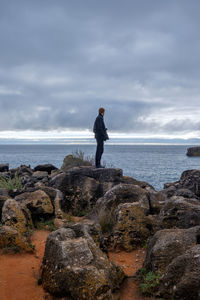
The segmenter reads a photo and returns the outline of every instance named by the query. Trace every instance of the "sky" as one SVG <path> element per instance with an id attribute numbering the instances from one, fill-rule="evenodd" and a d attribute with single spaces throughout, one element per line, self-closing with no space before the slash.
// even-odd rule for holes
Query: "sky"
<path id="1" fill-rule="evenodd" d="M 75 137 L 91 137 L 93 124 L 100 106 L 106 108 L 105 122 L 110 136 L 121 137 L 199 138 L 200 134 L 200 22 L 199 14 L 200 8 L 200 0 L 123 0 L 72 0 L 0 0 L 0 138 Z"/>

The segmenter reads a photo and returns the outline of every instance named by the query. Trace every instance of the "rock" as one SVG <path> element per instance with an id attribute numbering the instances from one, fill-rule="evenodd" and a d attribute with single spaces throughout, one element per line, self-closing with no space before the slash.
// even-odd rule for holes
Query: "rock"
<path id="1" fill-rule="evenodd" d="M 76 157 L 72 155 L 68 155 L 64 158 L 63 165 L 62 163 L 61 169 L 63 172 L 67 172 L 70 169 L 74 167 L 87 166 L 92 166 L 92 165 L 89 161 L 85 160 L 82 158 Z"/>
<path id="2" fill-rule="evenodd" d="M 31 212 L 31 213 L 33 220 L 33 221 L 38 220 L 41 218 L 45 218 L 45 219 L 53 215 L 54 211 L 53 204 L 52 206 L 51 200 L 47 194 L 43 191 L 41 190 L 37 190 L 33 192 L 28 192 L 20 194 L 20 195 L 15 198 L 19 203 L 23 203 Z"/>
<path id="3" fill-rule="evenodd" d="M 131 251 L 138 248 L 138 246 L 143 246 L 151 233 L 152 225 L 151 219 L 145 215 L 145 211 L 138 202 L 133 203 L 126 203 L 118 205 L 118 206 L 115 212 L 115 223 L 113 227 L 112 234 L 113 238 L 111 239 L 109 247 L 113 250 L 120 250 Z"/>
<path id="4" fill-rule="evenodd" d="M 47 291 L 56 296 L 65 297 L 76 300 L 89 299 L 87 300 L 113 299 L 112 292 L 120 286 L 124 278 L 124 275 L 121 269 L 109 261 L 107 257 L 97 246 L 87 231 L 86 226 L 79 224 L 77 227 L 69 228 L 60 228 L 49 235 L 47 239 L 43 261 L 42 272 L 42 280 L 43 286 Z"/>
<path id="5" fill-rule="evenodd" d="M 52 174 L 50 173 L 54 170 L 57 170 L 57 167 L 53 166 L 55 165 L 49 164 L 43 164 L 41 165 L 37 165 L 34 169 L 34 171 L 44 171 L 48 173 L 48 174 Z"/>
<path id="6" fill-rule="evenodd" d="M 7 199 L 4 204 L 3 208 L 2 209 L 2 223 L 5 225 L 10 226 L 16 228 L 19 233 L 22 234 L 26 232 L 30 229 L 33 228 L 33 225 L 30 212 L 26 207 L 20 207 L 19 203 L 16 200 L 12 199 Z"/>
<path id="7" fill-rule="evenodd" d="M 122 179 L 122 171 L 119 169 L 96 169 L 88 167 L 80 167 L 78 168 L 74 168 L 65 173 L 60 174 L 56 176 L 51 179 L 49 184 L 50 186 L 59 190 L 64 194 L 65 198 L 64 211 L 71 211 L 75 214 L 84 211 L 89 211 L 95 204 L 98 198 L 102 197 L 106 191 L 115 185 L 119 183 Z"/>
<path id="8" fill-rule="evenodd" d="M 191 147 L 187 149 L 187 154 L 185 155 L 190 156 L 200 156 L 200 147 Z"/>
<path id="9" fill-rule="evenodd" d="M 158 231 L 151 239 L 147 247 L 146 257 L 143 266 L 149 271 L 153 271 L 162 274 L 164 274 L 168 265 L 172 262 L 173 259 L 185 253 L 185 251 L 189 249 L 196 244 L 199 239 L 200 235 L 200 226 L 196 226 L 189 229 L 167 229 Z"/>
<path id="10" fill-rule="evenodd" d="M 101 225 L 102 231 L 104 234 L 104 241 L 107 248 L 111 250 L 118 249 L 122 249 L 128 251 L 135 249 L 139 246 L 143 246 L 149 236 L 153 234 L 155 225 L 155 221 L 152 215 L 149 215 L 158 199 L 156 201 L 156 193 L 153 189 L 152 194 L 146 190 L 137 185 L 129 184 L 119 184 L 110 189 L 103 197 L 98 200 L 92 212 L 89 216 Z M 154 199 L 154 203 L 153 200 L 151 206 L 151 199 Z"/>
<path id="11" fill-rule="evenodd" d="M 197 225 L 200 225 L 200 203 L 199 201 L 195 199 L 191 199 L 180 197 L 175 196 L 166 201 L 165 204 L 161 210 L 158 219 L 158 223 L 160 228 L 174 228 L 174 227 L 186 229 Z"/>
<path id="12" fill-rule="evenodd" d="M 2 249 L 6 248 L 6 250 L 18 251 L 22 250 L 29 251 L 27 252 L 32 251 L 32 249 L 25 235 L 19 233 L 17 229 L 13 227 L 4 225 L 0 227 L 0 249 Z"/>
<path id="13" fill-rule="evenodd" d="M 37 171 L 33 172 L 33 175 L 31 175 L 37 179 L 37 180 L 41 180 L 45 177 L 48 177 L 48 172 L 44 171 Z"/>
<path id="14" fill-rule="evenodd" d="M 150 188 L 154 190 L 153 186 L 152 186 L 146 182 L 137 180 L 131 177 L 127 176 L 123 176 L 123 182 L 121 183 L 130 184 L 137 185 L 141 187 L 142 188 Z"/>
<path id="15" fill-rule="evenodd" d="M 0 172 L 5 172 L 9 171 L 9 164 L 8 163 L 6 164 L 0 164 Z"/>
<path id="16" fill-rule="evenodd" d="M 0 221 L 1 223 L 2 215 L 2 209 L 4 204 L 7 199 L 9 199 L 9 197 L 7 196 L 0 195 Z"/>
<path id="17" fill-rule="evenodd" d="M 12 177 L 16 176 L 14 175 L 20 176 L 24 176 L 26 175 L 31 176 L 33 172 L 30 166 L 29 164 L 29 166 L 23 165 L 19 166 L 21 167 L 15 168 L 10 170 Z"/>
<path id="18" fill-rule="evenodd" d="M 184 194 L 188 195 L 185 197 L 196 198 L 198 198 L 200 201 L 200 170 L 194 170 L 196 169 L 192 170 L 187 170 L 183 172 L 180 178 L 180 180 L 173 183 L 168 183 L 163 186 L 166 188 L 161 192 L 165 192 L 165 189 L 170 190 L 168 189 L 170 188 L 172 193 L 171 194 L 170 196 L 177 195 L 185 196 Z M 191 192 L 193 196 L 191 197 Z M 189 193 L 190 190 L 190 195 Z"/>
<path id="19" fill-rule="evenodd" d="M 163 277 L 161 283 L 159 290 L 159 294 L 165 299 L 189 300 L 196 300 L 200 299 L 200 245 L 198 244 L 188 250 L 183 254 L 177 257 L 169 264 Z"/>

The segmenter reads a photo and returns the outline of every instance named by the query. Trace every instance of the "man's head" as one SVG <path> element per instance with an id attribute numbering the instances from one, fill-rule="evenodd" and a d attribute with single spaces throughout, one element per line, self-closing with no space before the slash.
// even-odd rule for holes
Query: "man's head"
<path id="1" fill-rule="evenodd" d="M 106 110 L 102 107 L 100 108 L 99 109 L 99 114 L 104 115 L 105 111 Z"/>

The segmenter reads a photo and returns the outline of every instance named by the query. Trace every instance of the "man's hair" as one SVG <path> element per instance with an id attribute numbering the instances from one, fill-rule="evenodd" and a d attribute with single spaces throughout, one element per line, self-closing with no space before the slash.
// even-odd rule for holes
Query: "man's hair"
<path id="1" fill-rule="evenodd" d="M 102 106 L 100 109 L 99 107 L 99 112 L 100 114 L 105 112 L 105 110 Z"/>

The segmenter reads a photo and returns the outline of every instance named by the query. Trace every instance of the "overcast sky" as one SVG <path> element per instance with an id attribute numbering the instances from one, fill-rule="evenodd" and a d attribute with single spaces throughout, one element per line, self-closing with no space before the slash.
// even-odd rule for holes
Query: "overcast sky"
<path id="1" fill-rule="evenodd" d="M 34 131 L 39 135 L 43 132 L 51 133 L 77 131 L 91 131 L 99 107 L 103 106 L 106 110 L 105 121 L 110 133 L 123 133 L 135 136 L 158 136 L 200 137 L 200 0 L 172 0 L 83 0 L 0 0 L 0 136 L 16 131 L 23 135 L 24 130 Z"/>

